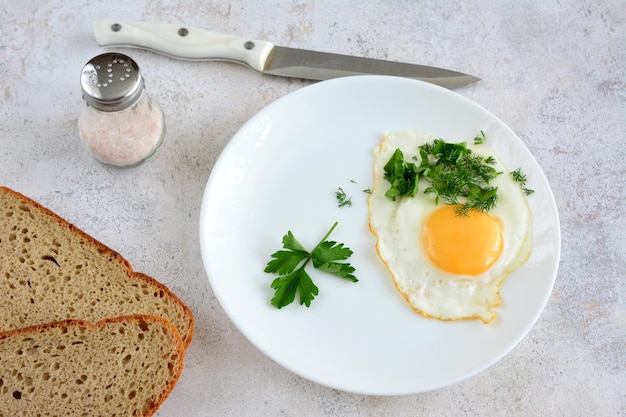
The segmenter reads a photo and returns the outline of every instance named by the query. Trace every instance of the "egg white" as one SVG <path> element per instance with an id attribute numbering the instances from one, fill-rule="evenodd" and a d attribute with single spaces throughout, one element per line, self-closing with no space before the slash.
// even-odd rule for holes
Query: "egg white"
<path id="1" fill-rule="evenodd" d="M 467 144 L 472 151 L 485 157 L 492 155 L 496 160 L 495 169 L 504 172 L 493 180 L 492 184 L 498 187 L 498 203 L 489 213 L 502 221 L 503 248 L 500 257 L 488 270 L 478 275 L 458 275 L 444 271 L 433 264 L 424 251 L 422 243 L 422 234 L 425 223 L 433 211 L 441 207 L 444 202 L 435 203 L 434 198 L 422 192 L 426 185 L 421 184 L 416 196 L 398 198 L 393 202 L 384 196 L 390 184 L 384 178 L 384 166 L 397 148 L 401 149 L 407 161 L 419 154 L 417 148 L 425 143 L 434 141 L 435 137 L 418 131 L 403 131 L 387 134 L 375 150 L 374 182 L 369 199 L 369 227 L 377 240 L 376 249 L 379 256 L 389 271 L 396 287 L 413 309 L 424 316 L 444 320 L 479 319 L 486 323 L 492 321 L 497 315 L 495 308 L 501 304 L 499 288 L 506 276 L 519 267 L 528 259 L 532 247 L 531 214 L 525 197 L 518 184 L 513 181 L 508 170 L 493 151 L 482 145 Z"/>

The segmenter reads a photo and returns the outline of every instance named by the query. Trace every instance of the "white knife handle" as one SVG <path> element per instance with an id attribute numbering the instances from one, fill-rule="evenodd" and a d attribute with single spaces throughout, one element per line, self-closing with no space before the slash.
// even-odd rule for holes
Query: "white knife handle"
<path id="1" fill-rule="evenodd" d="M 257 71 L 262 72 L 267 58 L 274 46 L 271 42 L 260 40 L 247 39 L 196 28 L 171 24 L 132 22 L 106 19 L 94 21 L 93 30 L 97 44 L 101 46 L 122 46 L 144 48 L 176 58 L 194 60 L 210 60 L 229 61 L 244 64 Z"/>

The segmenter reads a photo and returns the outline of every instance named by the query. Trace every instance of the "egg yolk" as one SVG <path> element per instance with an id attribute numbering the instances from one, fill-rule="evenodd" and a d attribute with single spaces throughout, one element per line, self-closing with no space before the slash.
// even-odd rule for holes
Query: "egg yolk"
<path id="1" fill-rule="evenodd" d="M 498 219 L 484 212 L 474 210 L 470 210 L 467 216 L 460 216 L 456 214 L 454 205 L 445 205 L 438 209 L 428 218 L 423 231 L 423 243 L 426 254 L 435 265 L 448 272 L 456 274 L 475 275 L 482 273 L 493 265 L 502 252 L 503 244 L 501 229 L 501 223 Z"/>

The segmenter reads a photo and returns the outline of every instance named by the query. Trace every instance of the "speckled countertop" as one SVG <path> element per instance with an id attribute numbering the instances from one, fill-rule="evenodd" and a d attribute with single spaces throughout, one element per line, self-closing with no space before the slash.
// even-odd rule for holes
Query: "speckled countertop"
<path id="1" fill-rule="evenodd" d="M 477 2 L 427 1 L 203 1 L 35 1 L 5 2 L 0 11 L 0 95 L 0 182 L 34 198 L 124 255 L 139 270 L 162 280 L 192 307 L 197 321 L 196 336 L 187 354 L 185 371 L 174 391 L 160 410 L 158 416 L 564 416 L 623 416 L 626 411 L 626 6 L 623 1 L 481 1 Z M 203 192 L 214 163 L 227 142 L 248 119 L 271 102 L 312 82 L 260 75 L 235 64 L 182 62 L 141 50 L 126 50 L 141 64 L 151 94 L 164 108 L 168 125 L 166 142 L 153 161 L 128 171 L 104 167 L 85 154 L 77 137 L 77 120 L 81 95 L 77 78 L 83 63 L 104 50 L 96 45 L 90 30 L 93 19 L 110 18 L 180 23 L 274 42 L 279 45 L 434 65 L 458 70 L 481 77 L 482 81 L 456 91 L 492 111 L 518 134 L 542 166 L 554 193 L 560 216 L 562 239 L 561 263 L 552 296 L 534 328 L 508 355 L 483 372 L 460 383 L 431 392 L 397 397 L 362 396 L 338 391 L 302 379 L 268 359 L 244 338 L 221 308 L 207 280 L 200 253 L 198 223 Z"/>

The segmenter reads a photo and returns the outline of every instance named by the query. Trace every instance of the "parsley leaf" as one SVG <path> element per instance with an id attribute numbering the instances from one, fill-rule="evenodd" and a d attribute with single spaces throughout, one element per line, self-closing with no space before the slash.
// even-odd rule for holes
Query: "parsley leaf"
<path id="1" fill-rule="evenodd" d="M 309 257 L 309 254 L 303 246 L 298 242 L 290 231 L 282 238 L 283 248 L 290 249 L 287 251 L 281 250 L 272 255 L 273 260 L 269 262 L 264 272 L 275 272 L 282 275 L 293 271 L 301 261 Z"/>
<path id="2" fill-rule="evenodd" d="M 270 287 L 276 290 L 274 296 L 270 303 L 279 309 L 293 302 L 297 291 L 300 290 L 300 304 L 304 304 L 308 307 L 319 291 L 306 272 L 303 266 L 297 270 L 285 275 L 283 275 L 273 281 Z"/>
<path id="3" fill-rule="evenodd" d="M 281 275 L 272 282 L 271 287 L 276 291 L 270 303 L 279 309 L 293 302 L 297 292 L 299 295 L 299 302 L 309 307 L 314 298 L 318 295 L 319 290 L 305 270 L 308 263 L 312 261 L 313 267 L 319 270 L 353 282 L 359 281 L 352 273 L 356 270 L 348 263 L 336 262 L 348 259 L 354 253 L 342 243 L 326 240 L 339 223 L 335 222 L 328 232 L 310 253 L 299 243 L 290 230 L 282 239 L 284 250 L 277 251 L 271 255 L 272 260 L 269 261 L 264 271 L 268 273 L 277 273 Z"/>
<path id="4" fill-rule="evenodd" d="M 355 282 L 359 281 L 352 274 L 356 269 L 349 264 L 341 263 L 335 261 L 348 259 L 353 253 L 349 248 L 345 247 L 342 243 L 338 244 L 333 241 L 327 241 L 320 244 L 311 254 L 314 267 L 318 269 L 348 280 Z"/>

